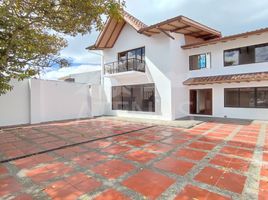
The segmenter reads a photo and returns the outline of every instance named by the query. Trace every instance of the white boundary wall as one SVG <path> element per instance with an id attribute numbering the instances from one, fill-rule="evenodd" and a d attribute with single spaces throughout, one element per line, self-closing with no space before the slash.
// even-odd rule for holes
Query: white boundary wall
<path id="1" fill-rule="evenodd" d="M 87 84 L 73 83 L 57 81 L 52 81 L 33 79 L 20 81 L 12 80 L 11 84 L 14 86 L 13 90 L 4 95 L 0 96 L 0 126 L 8 126 L 24 124 L 33 124 L 45 122 L 62 120 L 86 118 L 92 117 L 96 115 L 102 115 L 101 108 L 102 108 L 101 101 L 101 94 L 99 94 L 92 99 L 91 96 L 92 87 Z M 99 90 L 100 86 L 96 85 L 92 93 L 95 94 L 94 91 Z M 92 108 L 94 108 L 94 113 L 92 113 Z"/>

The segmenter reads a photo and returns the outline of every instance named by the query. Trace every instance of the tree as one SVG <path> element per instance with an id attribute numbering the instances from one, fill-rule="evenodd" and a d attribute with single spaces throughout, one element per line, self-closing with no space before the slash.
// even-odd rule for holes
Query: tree
<path id="1" fill-rule="evenodd" d="M 63 38 L 64 35 L 76 36 L 78 34 L 83 34 L 90 33 L 93 27 L 98 30 L 102 28 L 104 16 L 111 16 L 120 18 L 120 9 L 124 6 L 124 2 L 121 3 L 115 0 L 0 0 L 0 96 L 13 88 L 8 82 L 13 78 L 20 80 L 31 77 L 38 73 L 40 68 L 52 66 L 63 61 L 60 57 L 59 52 L 62 48 L 66 47 L 67 43 Z"/>

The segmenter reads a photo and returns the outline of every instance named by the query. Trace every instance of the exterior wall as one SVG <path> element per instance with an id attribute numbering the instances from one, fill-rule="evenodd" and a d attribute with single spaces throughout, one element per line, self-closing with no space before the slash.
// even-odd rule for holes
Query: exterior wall
<path id="1" fill-rule="evenodd" d="M 211 68 L 209 69 L 203 69 L 199 70 L 189 71 L 189 77 L 194 77 L 207 76 L 216 75 L 231 74 L 244 73 L 257 72 L 268 71 L 268 62 L 260 63 L 256 63 L 243 65 L 233 66 L 224 67 L 224 56 L 223 54 L 224 50 L 246 46 L 247 46 L 264 43 L 268 43 L 268 33 L 265 33 L 260 35 L 250 36 L 248 37 L 226 42 L 224 43 L 220 42 L 216 44 L 193 49 L 185 50 L 186 51 L 188 56 L 203 53 L 211 52 Z M 187 63 L 187 69 L 189 69 L 189 63 Z"/>
<path id="2" fill-rule="evenodd" d="M 89 89 L 88 85 L 84 84 L 71 83 L 65 82 L 30 79 L 31 89 L 31 124 L 52 121 L 71 119 L 75 119 L 91 117 L 91 112 L 90 108 L 91 102 L 90 96 Z"/>
<path id="3" fill-rule="evenodd" d="M 30 98 L 29 81 L 27 80 L 19 81 L 13 80 L 12 79 L 11 84 L 13 86 L 13 90 L 5 94 L 0 96 L 0 126 L 7 126 L 17 124 L 26 124 L 30 122 Z"/>
<path id="4" fill-rule="evenodd" d="M 147 64 L 146 72 L 146 76 L 139 75 L 127 76 L 124 78 L 104 78 L 104 88 L 106 100 L 106 104 L 105 115 L 113 115 L 135 117 L 140 117 L 160 119 L 172 119 L 172 111 L 170 102 L 172 97 L 171 90 L 171 77 L 172 73 L 171 68 L 171 64 L 172 60 L 170 52 L 170 48 L 172 44 L 170 41 L 171 39 L 164 35 L 160 34 L 156 36 L 150 37 L 145 36 L 137 33 L 130 25 L 126 25 L 122 31 L 117 41 L 112 49 L 108 49 L 103 51 L 104 59 L 104 63 L 107 63 L 117 61 L 117 57 L 118 53 L 124 51 L 141 47 L 145 46 L 146 66 Z M 124 85 L 143 84 L 147 83 L 155 83 L 156 91 L 156 97 L 155 101 L 156 107 L 156 112 L 152 113 L 145 112 L 125 111 L 112 111 L 111 106 L 111 87 L 114 86 Z"/>
<path id="5" fill-rule="evenodd" d="M 268 109 L 258 108 L 234 108 L 224 107 L 224 88 L 253 87 L 261 87 L 268 86 L 268 81 L 264 81 L 262 82 L 238 83 L 226 84 L 218 84 L 199 86 L 192 86 L 188 87 L 189 91 L 191 89 L 201 89 L 212 88 L 213 92 L 213 113 L 212 117 L 230 118 L 247 119 L 251 119 L 268 120 Z M 189 97 L 189 93 L 188 91 L 188 95 Z M 201 115 L 197 115 L 195 116 L 199 116 Z"/>
<path id="6" fill-rule="evenodd" d="M 92 85 L 97 85 L 101 84 L 101 71 L 91 71 L 93 72 L 88 72 L 76 74 L 72 74 L 68 77 L 73 78 L 74 78 L 76 83 L 86 83 Z"/>
<path id="7" fill-rule="evenodd" d="M 145 52 L 147 69 L 145 75 L 139 75 L 136 73 L 128 73 L 115 75 L 109 78 L 104 76 L 104 101 L 106 102 L 104 114 L 109 115 L 113 115 L 133 117 L 150 118 L 173 120 L 179 118 L 184 117 L 189 115 L 189 89 L 213 88 L 213 116 L 218 117 L 266 119 L 268 115 L 264 115 L 268 109 L 225 108 L 224 107 L 224 94 L 223 92 L 225 87 L 244 87 L 248 86 L 255 87 L 257 83 L 225 84 L 215 84 L 210 86 L 190 87 L 183 85 L 184 81 L 191 77 L 197 77 L 219 75 L 245 73 L 268 71 L 268 63 L 258 63 L 243 65 L 224 67 L 224 58 L 223 56 L 224 50 L 264 43 L 268 43 L 268 33 L 234 40 L 226 42 L 220 42 L 216 44 L 187 50 L 182 49 L 181 46 L 196 41 L 192 38 L 186 37 L 180 34 L 172 33 L 174 40 L 163 34 L 159 34 L 155 36 L 149 37 L 139 34 L 131 26 L 126 25 L 122 31 L 116 43 L 112 49 L 105 49 L 103 52 L 104 63 L 117 61 L 118 52 L 121 52 L 145 46 Z M 156 91 L 156 112 L 154 113 L 127 111 L 115 111 L 111 110 L 112 104 L 111 87 L 122 85 L 145 84 L 147 83 L 155 83 Z M 189 70 L 189 55 L 211 52 L 211 68 L 192 71 Z M 260 82 L 260 86 L 268 86 L 267 82 Z M 255 113 L 249 116 L 248 113 Z"/>
<path id="8" fill-rule="evenodd" d="M 13 80 L 11 82 L 14 87 L 12 91 L 4 95 L 0 96 L 0 126 L 8 126 L 26 124 L 32 124 L 53 121 L 71 119 L 87 118 L 98 115 L 102 112 L 102 108 L 101 93 L 99 96 L 96 91 L 99 91 L 100 86 L 96 85 L 92 89 L 86 84 L 71 83 L 67 82 L 31 79 L 29 80 L 19 81 Z M 91 99 L 90 90 L 93 90 L 94 98 Z"/>

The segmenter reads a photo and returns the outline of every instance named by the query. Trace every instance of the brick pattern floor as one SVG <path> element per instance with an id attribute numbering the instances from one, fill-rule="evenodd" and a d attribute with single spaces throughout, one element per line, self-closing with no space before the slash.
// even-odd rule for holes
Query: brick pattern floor
<path id="1" fill-rule="evenodd" d="M 99 118 L 89 120 L 75 121 L 20 128 L 5 129 L 0 132 L 0 161 L 10 159 L 45 151 L 44 153 L 10 161 L 0 164 L 0 199 L 17 199 L 21 200 L 40 199 L 55 199 L 60 200 L 85 199 L 108 200 L 147 199 L 207 200 L 244 199 L 258 199 L 263 200 L 268 199 L 268 125 L 264 123 L 234 124 L 229 124 L 217 122 L 205 122 L 190 129 L 183 129 L 171 127 L 149 125 Z M 59 148 L 67 145 L 73 145 L 66 148 Z"/>

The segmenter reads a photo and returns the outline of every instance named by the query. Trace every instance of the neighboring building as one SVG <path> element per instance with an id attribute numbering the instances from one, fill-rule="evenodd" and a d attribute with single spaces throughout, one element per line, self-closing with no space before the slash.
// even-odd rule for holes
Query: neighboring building
<path id="1" fill-rule="evenodd" d="M 101 83 L 101 71 L 99 70 L 95 71 L 92 71 L 80 73 L 72 74 L 69 75 L 61 78 L 58 80 L 62 80 L 68 82 L 85 83 L 91 85 L 100 85 Z"/>
<path id="2" fill-rule="evenodd" d="M 118 21 L 112 18 L 109 19 L 94 45 L 87 49 L 94 50 L 102 50 L 103 56 L 102 74 L 105 100 L 105 110 L 103 114 L 134 117 L 141 117 L 155 119 L 164 119 L 171 120 L 191 115 L 196 116 L 206 116 L 251 119 L 268 119 L 268 28 L 226 37 L 222 37 L 220 32 L 185 17 L 181 16 L 148 26 L 123 10 L 123 20 Z"/>

